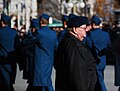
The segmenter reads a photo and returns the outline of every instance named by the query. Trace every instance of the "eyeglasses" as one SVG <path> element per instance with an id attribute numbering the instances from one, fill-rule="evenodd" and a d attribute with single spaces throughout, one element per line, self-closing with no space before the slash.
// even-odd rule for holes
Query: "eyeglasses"
<path id="1" fill-rule="evenodd" d="M 78 27 L 84 30 L 86 30 L 87 27 Z"/>

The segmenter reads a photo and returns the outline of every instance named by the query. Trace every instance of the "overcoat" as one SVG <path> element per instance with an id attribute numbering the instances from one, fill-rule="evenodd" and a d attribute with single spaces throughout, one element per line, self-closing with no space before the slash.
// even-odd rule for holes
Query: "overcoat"
<path id="1" fill-rule="evenodd" d="M 30 40 L 30 42 L 32 38 L 31 38 L 33 34 L 30 32 L 28 32 L 28 34 L 24 36 L 22 40 L 18 42 L 16 47 L 17 51 L 16 50 L 17 57 L 18 61 L 17 59 L 18 63 L 18 66 L 20 71 L 23 70 L 23 79 L 29 80 L 28 81 L 29 84 L 30 82 L 33 78 L 33 74 L 34 62 L 34 55 L 35 49 L 34 51 L 35 47 L 34 43 L 29 45 L 27 44 L 30 44 L 26 42 L 28 41 Z M 27 46 L 23 45 L 22 47 L 22 41 L 23 43 L 24 41 Z"/>
<path id="2" fill-rule="evenodd" d="M 60 43 L 58 47 L 58 49 L 56 55 L 55 66 L 54 64 L 56 71 L 56 76 L 55 87 L 55 91 L 94 91 L 94 87 L 96 83 L 97 77 L 96 75 L 95 60 L 92 55 L 90 49 L 85 46 L 83 42 L 79 40 L 72 35 L 68 33 L 66 33 L 66 34 Z"/>
<path id="3" fill-rule="evenodd" d="M 27 46 L 35 44 L 34 45 L 35 48 L 34 49 L 35 53 L 34 51 L 34 59 L 33 57 L 34 61 L 32 62 L 34 62 L 33 75 L 33 80 L 30 80 L 33 82 L 31 82 L 33 86 L 48 86 L 52 87 L 52 85 L 51 76 L 53 67 L 54 59 L 54 52 L 57 47 L 58 44 L 56 32 L 55 31 L 50 29 L 48 26 L 45 26 L 35 32 L 33 36 L 32 35 L 31 39 L 23 41 L 21 45 Z"/>
<path id="4" fill-rule="evenodd" d="M 14 83 L 15 79 L 16 71 L 16 60 L 13 55 L 15 53 L 12 53 L 16 50 L 15 49 L 14 47 L 16 42 L 17 36 L 17 31 L 16 31 L 12 29 L 8 26 L 6 26 L 0 29 L 0 74 L 2 78 L 0 78 L 0 79 L 2 83 L 2 84 L 9 85 L 12 83 Z"/>
<path id="5" fill-rule="evenodd" d="M 50 29 L 48 26 L 43 27 L 41 30 L 38 30 L 38 37 L 37 35 L 38 40 L 36 45 L 35 48 L 35 61 L 34 65 L 35 63 L 34 68 L 35 66 L 34 71 L 33 85 L 36 86 L 52 86 L 51 77 L 52 70 L 53 66 L 54 58 L 54 52 L 57 47 L 58 42 L 57 40 L 57 36 L 55 31 Z"/>

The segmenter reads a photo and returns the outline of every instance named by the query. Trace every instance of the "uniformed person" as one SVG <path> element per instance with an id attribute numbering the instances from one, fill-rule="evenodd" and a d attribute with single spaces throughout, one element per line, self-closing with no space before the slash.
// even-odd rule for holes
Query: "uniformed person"
<path id="1" fill-rule="evenodd" d="M 58 41 L 60 42 L 64 35 L 67 31 L 66 29 L 67 27 L 67 23 L 68 19 L 69 19 L 67 15 L 62 15 L 62 20 L 63 26 L 63 30 L 62 30 L 59 32 L 57 38 L 58 36 Z"/>
<path id="2" fill-rule="evenodd" d="M 8 15 L 2 14 L 1 18 L 2 24 L 2 28 L 0 30 L 0 90 L 3 91 L 14 91 L 14 89 L 12 85 L 13 83 L 14 85 L 16 74 L 16 59 L 13 57 L 15 57 L 14 54 L 15 49 L 14 47 L 16 43 L 17 35 L 17 31 L 14 30 L 9 27 L 11 26 L 9 26 L 11 18 Z"/>
<path id="3" fill-rule="evenodd" d="M 94 56 L 96 60 L 96 66 L 98 75 L 99 83 L 98 81 L 98 86 L 96 87 L 99 87 L 95 89 L 98 89 L 95 91 L 107 91 L 107 89 L 104 82 L 104 72 L 106 65 L 106 51 L 107 53 L 106 49 L 110 48 L 111 46 L 110 36 L 109 36 L 108 32 L 106 32 L 101 29 L 100 30 L 100 25 L 101 21 L 99 17 L 95 15 L 94 15 L 91 20 L 92 24 L 92 28 L 93 28 L 89 34 L 88 39 L 90 40 L 87 40 L 87 44 L 92 50 Z M 103 51 L 104 53 L 101 52 Z"/>
<path id="4" fill-rule="evenodd" d="M 23 73 L 23 79 L 27 80 L 28 86 L 26 90 L 27 91 L 33 91 L 33 81 L 34 71 L 34 67 L 35 57 L 34 59 L 35 55 L 34 57 L 35 53 L 35 42 L 37 41 L 34 41 L 34 37 L 33 36 L 36 31 L 40 29 L 39 19 L 32 19 L 31 22 L 31 27 L 30 31 L 26 34 L 25 32 L 22 32 L 22 36 L 20 37 L 23 37 L 19 39 L 21 39 L 17 45 L 17 52 L 18 64 L 20 72 L 22 69 Z"/>
<path id="5" fill-rule="evenodd" d="M 35 54 L 36 52 L 35 59 L 36 59 L 35 62 L 34 77 L 33 86 L 35 87 L 39 87 L 34 91 L 54 91 L 52 84 L 51 76 L 53 68 L 54 58 L 54 53 L 56 49 L 58 44 L 57 35 L 55 31 L 50 29 L 47 25 L 49 23 L 48 21 L 50 16 L 47 14 L 43 13 L 41 16 L 41 28 L 42 29 L 38 30 L 38 38 L 39 40 L 37 45 L 35 49 Z"/>
<path id="6" fill-rule="evenodd" d="M 57 47 L 57 43 L 58 44 L 56 32 L 52 30 L 47 26 L 48 22 L 48 15 L 44 14 L 43 13 L 39 22 L 37 22 L 35 22 L 35 26 L 36 24 L 37 23 L 38 26 L 40 21 L 41 25 L 40 29 L 34 28 L 37 29 L 33 35 L 32 33 L 32 36 L 29 36 L 29 39 L 27 39 L 19 44 L 21 45 L 25 47 L 25 46 L 29 46 L 34 44 L 35 46 L 34 45 L 35 49 L 34 54 L 33 60 L 34 59 L 33 73 L 33 77 L 27 89 L 27 91 L 53 91 L 53 89 L 51 77 L 53 67 L 54 59 L 54 52 Z"/>

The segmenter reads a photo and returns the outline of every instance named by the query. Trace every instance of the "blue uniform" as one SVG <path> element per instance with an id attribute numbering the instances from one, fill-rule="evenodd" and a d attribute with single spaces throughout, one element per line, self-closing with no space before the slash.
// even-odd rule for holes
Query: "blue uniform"
<path id="1" fill-rule="evenodd" d="M 54 57 L 54 51 L 57 44 L 56 45 L 57 41 L 57 37 L 56 32 L 50 29 L 46 26 L 47 27 L 44 27 L 40 30 L 38 30 L 38 43 L 35 47 L 35 65 L 34 74 L 34 78 L 33 85 L 36 86 L 52 86 L 51 81 L 51 74 L 53 65 Z"/>
<path id="2" fill-rule="evenodd" d="M 27 41 L 25 41 L 27 40 L 23 41 L 23 45 L 27 46 L 31 44 L 34 44 L 35 45 L 34 64 L 33 79 L 31 83 L 32 83 L 32 86 L 36 86 L 39 87 L 37 86 L 43 87 L 42 90 L 39 91 L 43 91 L 45 90 L 44 87 L 48 89 L 47 91 L 53 91 L 52 83 L 51 78 L 52 71 L 54 60 L 54 52 L 57 47 L 58 44 L 56 32 L 52 30 L 47 26 L 46 26 L 44 27 L 43 27 L 40 29 L 36 31 L 32 37 L 32 38 Z"/>
<path id="3" fill-rule="evenodd" d="M 98 54 L 99 52 L 105 48 L 107 48 L 111 46 L 110 38 L 108 33 L 98 28 L 94 29 L 90 32 L 90 34 L 86 40 L 87 42 L 87 46 L 88 44 L 90 48 L 92 48 L 94 44 L 95 48 L 96 51 L 98 58 L 99 56 L 100 62 L 97 64 L 96 65 L 98 76 L 99 81 L 101 89 L 101 91 L 107 91 L 104 81 L 104 78 L 103 73 L 105 69 L 106 65 L 106 55 L 100 56 Z"/>
<path id="4" fill-rule="evenodd" d="M 13 53 L 15 49 L 14 48 L 16 41 L 15 43 L 17 35 L 17 31 L 16 31 L 12 29 L 8 26 L 6 26 L 0 29 L 0 73 L 1 77 L 5 78 L 4 79 L 0 78 L 0 79 L 2 83 L 0 85 L 1 85 L 5 86 L 4 85 L 8 86 L 14 83 L 15 78 L 12 78 L 11 77 L 12 74 L 14 77 L 16 76 L 14 75 L 13 74 L 15 74 L 16 69 L 15 64 L 16 66 L 16 60 L 13 58 L 12 53 Z M 13 66 L 14 64 L 14 68 Z"/>
<path id="5" fill-rule="evenodd" d="M 61 31 L 60 32 L 58 35 L 58 41 L 60 42 L 66 33 L 67 31 L 67 29 L 65 29 Z"/>

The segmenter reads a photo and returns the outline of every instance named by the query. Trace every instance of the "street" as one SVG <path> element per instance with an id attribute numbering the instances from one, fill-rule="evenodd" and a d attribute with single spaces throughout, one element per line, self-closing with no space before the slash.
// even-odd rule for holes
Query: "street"
<path id="1" fill-rule="evenodd" d="M 118 87 L 114 86 L 114 66 L 108 65 L 107 66 L 105 72 L 105 80 L 106 86 L 108 91 L 117 91 Z M 18 71 L 16 79 L 16 84 L 14 85 L 15 89 L 15 91 L 25 91 L 26 87 L 27 87 L 26 80 L 23 80 L 22 77 L 22 72 Z M 55 76 L 55 72 L 54 70 L 52 76 L 53 81 L 53 85 L 54 87 Z"/>
<path id="2" fill-rule="evenodd" d="M 115 86 L 114 85 L 114 66 L 107 66 L 104 74 L 105 74 L 105 78 L 104 78 L 106 85 L 108 91 L 119 91 L 117 89 L 119 88 Z"/>

